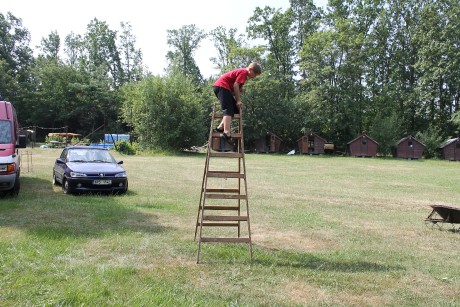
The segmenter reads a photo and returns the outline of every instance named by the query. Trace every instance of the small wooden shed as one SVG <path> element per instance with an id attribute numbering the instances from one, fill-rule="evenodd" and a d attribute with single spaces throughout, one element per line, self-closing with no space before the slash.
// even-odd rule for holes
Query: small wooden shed
<path id="1" fill-rule="evenodd" d="M 267 132 L 265 136 L 260 138 L 255 141 L 255 151 L 258 153 L 278 153 L 280 149 L 280 146 L 282 142 L 282 139 L 273 133 L 271 132 Z"/>
<path id="2" fill-rule="evenodd" d="M 443 159 L 453 161 L 460 161 L 460 139 L 458 136 L 457 138 L 453 138 L 448 140 L 441 145 L 440 147 L 442 151 L 442 155 Z"/>
<path id="3" fill-rule="evenodd" d="M 357 137 L 351 141 L 347 143 L 348 149 L 349 152 L 351 156 L 362 157 L 375 157 L 377 153 L 378 145 L 378 143 L 367 135 L 366 134 L 362 134 Z"/>
<path id="4" fill-rule="evenodd" d="M 396 148 L 396 155 L 398 158 L 409 159 L 418 159 L 422 157 L 424 150 L 426 146 L 411 135 L 409 135 L 401 139 L 395 144 Z"/>
<path id="5" fill-rule="evenodd" d="M 311 130 L 310 132 L 306 134 L 297 140 L 299 151 L 302 154 L 324 154 L 324 149 L 326 141 L 326 140 Z"/>

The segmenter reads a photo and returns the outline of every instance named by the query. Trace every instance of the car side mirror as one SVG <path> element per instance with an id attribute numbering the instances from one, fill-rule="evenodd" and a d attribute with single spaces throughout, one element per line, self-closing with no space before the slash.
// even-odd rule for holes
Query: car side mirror
<path id="1" fill-rule="evenodd" d="M 123 160 L 121 160 L 116 163 L 120 165 L 123 164 Z"/>
<path id="2" fill-rule="evenodd" d="M 21 134 L 20 133 L 18 141 L 18 145 L 17 148 L 26 148 L 27 144 L 27 135 Z"/>
<path id="3" fill-rule="evenodd" d="M 60 164 L 64 164 L 66 162 L 61 158 L 57 158 L 56 161 L 56 163 Z"/>

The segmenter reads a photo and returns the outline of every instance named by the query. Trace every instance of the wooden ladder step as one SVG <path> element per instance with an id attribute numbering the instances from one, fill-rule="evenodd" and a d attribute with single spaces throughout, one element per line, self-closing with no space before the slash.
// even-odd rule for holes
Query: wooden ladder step
<path id="1" fill-rule="evenodd" d="M 236 227 L 240 226 L 238 222 L 203 222 L 203 226 L 218 227 Z M 199 226 L 201 225 L 199 221 L 197 224 L 197 226 Z"/>
<path id="2" fill-rule="evenodd" d="M 232 206 L 214 205 L 207 205 L 203 207 L 205 208 L 203 209 L 208 210 L 233 210 L 237 211 L 241 209 L 239 206 Z M 201 208 L 203 208 L 202 205 Z"/>
<path id="3" fill-rule="evenodd" d="M 214 115 L 214 119 L 221 119 L 223 118 L 223 114 L 218 112 L 217 111 Z M 240 114 L 234 114 L 233 119 L 235 120 L 239 120 L 240 118 Z"/>
<path id="4" fill-rule="evenodd" d="M 246 195 L 241 195 L 223 194 L 213 194 L 205 193 L 205 197 L 208 199 L 242 199 L 242 200 L 246 199 Z"/>
<path id="5" fill-rule="evenodd" d="M 219 178 L 244 178 L 244 174 L 240 173 L 241 172 L 229 171 L 208 171 L 207 174 L 208 177 Z"/>
<path id="6" fill-rule="evenodd" d="M 236 139 L 241 139 L 241 133 L 236 133 L 232 132 L 231 134 L 231 138 Z M 212 137 L 215 138 L 219 138 L 222 133 L 218 132 L 212 132 Z"/>
<path id="7" fill-rule="evenodd" d="M 243 157 L 243 153 L 231 152 L 211 152 L 210 155 L 210 157 L 214 157 L 231 158 L 241 158 Z"/>
<path id="8" fill-rule="evenodd" d="M 206 187 L 205 192 L 212 193 L 239 193 L 240 191 L 239 189 L 235 188 L 207 188 Z"/>
<path id="9" fill-rule="evenodd" d="M 229 243 L 250 243 L 250 238 L 224 238 L 206 237 L 202 237 L 201 240 L 201 242 L 207 242 L 216 243 L 220 242 Z"/>
<path id="10" fill-rule="evenodd" d="M 243 216 L 239 215 L 237 216 L 219 215 L 203 215 L 203 220 L 210 221 L 246 221 L 248 220 L 248 216 Z"/>

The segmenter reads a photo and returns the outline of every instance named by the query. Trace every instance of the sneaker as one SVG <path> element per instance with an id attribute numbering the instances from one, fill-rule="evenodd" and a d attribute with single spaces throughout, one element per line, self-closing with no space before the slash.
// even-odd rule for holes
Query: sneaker
<path id="1" fill-rule="evenodd" d="M 224 141 L 232 146 L 234 146 L 233 140 L 232 140 L 231 136 L 228 135 L 224 133 L 223 132 L 220 136 L 220 139 Z"/>

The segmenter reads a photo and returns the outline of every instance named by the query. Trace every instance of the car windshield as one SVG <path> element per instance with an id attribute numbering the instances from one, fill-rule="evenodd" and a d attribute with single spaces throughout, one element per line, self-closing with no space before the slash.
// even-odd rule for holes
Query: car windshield
<path id="1" fill-rule="evenodd" d="M 68 153 L 68 161 L 71 162 L 87 162 L 85 163 L 91 162 L 108 163 L 112 163 L 116 162 L 112 156 L 107 150 L 91 149 L 70 149 Z"/>
<path id="2" fill-rule="evenodd" d="M 12 142 L 11 123 L 10 121 L 2 120 L 0 120 L 0 144 L 11 144 Z"/>

